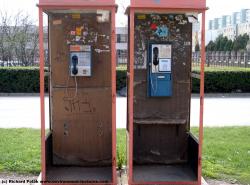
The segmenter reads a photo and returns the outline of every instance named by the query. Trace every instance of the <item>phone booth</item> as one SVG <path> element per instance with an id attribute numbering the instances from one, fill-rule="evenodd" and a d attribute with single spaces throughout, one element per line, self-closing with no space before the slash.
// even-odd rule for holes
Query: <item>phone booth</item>
<path id="1" fill-rule="evenodd" d="M 117 7 L 114 0 L 40 0 L 38 5 L 39 9 L 40 67 L 41 125 L 41 132 L 42 180 L 51 183 L 56 183 L 60 182 L 64 183 L 99 184 L 116 184 L 116 126 L 115 122 L 116 88 L 115 19 L 115 15 Z M 45 133 L 44 92 L 44 46 L 43 44 L 44 36 L 43 29 L 48 28 L 48 42 L 49 63 L 48 70 L 49 76 L 50 128 L 47 134 Z M 43 13 L 46 13 L 48 17 L 48 26 L 43 28 Z"/>
<path id="2" fill-rule="evenodd" d="M 201 161 L 203 129 L 204 75 L 205 51 L 205 20 L 206 0 L 131 0 L 131 6 L 127 8 L 129 37 L 129 41 L 128 48 L 129 52 L 128 77 L 128 122 L 127 126 L 128 138 L 128 164 L 129 184 L 192 184 L 201 185 Z M 190 108 L 192 81 L 192 24 L 197 21 L 200 13 L 202 14 L 201 71 L 199 76 L 200 80 L 200 118 L 199 137 L 197 140 L 190 130 Z"/>

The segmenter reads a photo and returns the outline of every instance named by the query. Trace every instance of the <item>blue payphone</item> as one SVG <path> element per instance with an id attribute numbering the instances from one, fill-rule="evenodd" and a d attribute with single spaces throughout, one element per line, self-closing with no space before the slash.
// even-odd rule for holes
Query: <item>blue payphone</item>
<path id="1" fill-rule="evenodd" d="M 172 68 L 172 48 L 171 44 L 167 43 L 149 43 L 148 62 L 148 96 L 153 97 L 168 97 L 172 96 Z"/>

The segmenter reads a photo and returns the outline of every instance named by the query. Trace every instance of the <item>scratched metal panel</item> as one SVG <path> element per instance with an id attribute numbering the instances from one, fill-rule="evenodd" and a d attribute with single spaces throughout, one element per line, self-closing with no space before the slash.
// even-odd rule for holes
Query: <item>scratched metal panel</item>
<path id="1" fill-rule="evenodd" d="M 75 97 L 75 89 L 69 89 L 66 93 L 66 89 L 58 88 L 54 88 L 52 94 L 52 105 L 54 105 L 52 109 L 53 133 L 53 164 L 62 165 L 82 165 L 86 166 L 97 165 L 110 165 L 112 156 L 112 126 L 111 122 L 112 118 L 111 109 L 111 88 L 90 88 L 78 89 L 78 93 Z"/>
<path id="2" fill-rule="evenodd" d="M 69 63 L 70 55 L 69 48 L 71 44 L 86 45 L 92 45 L 92 77 L 77 77 L 78 87 L 111 87 L 111 54 L 110 50 L 111 46 L 111 28 L 110 15 L 108 16 L 108 20 L 102 22 L 98 22 L 97 13 L 87 13 L 85 14 L 53 14 L 49 16 L 49 22 L 50 54 L 51 76 L 52 81 L 51 82 L 53 87 L 75 87 L 75 82 L 73 77 L 69 78 Z M 79 36 L 74 35 L 74 32 L 76 32 L 76 28 L 81 28 L 81 35 Z"/>
<path id="3" fill-rule="evenodd" d="M 49 34 L 51 81 L 50 80 L 51 90 L 51 110 L 53 137 L 53 164 L 60 165 L 93 166 L 111 165 L 112 151 L 112 111 L 111 107 L 112 103 L 111 94 L 111 54 L 110 50 L 111 46 L 111 26 L 110 15 L 101 18 L 95 13 L 67 14 L 58 13 L 49 15 Z M 92 46 L 92 77 L 76 77 L 77 87 L 73 77 L 69 77 L 69 48 L 71 44 L 88 45 Z M 80 36 L 76 35 L 80 28 Z"/>
<path id="4" fill-rule="evenodd" d="M 187 133 L 189 129 L 191 88 L 191 56 L 192 34 L 192 26 L 184 15 L 170 14 L 135 14 L 135 54 L 134 99 L 134 119 L 147 120 L 161 119 L 164 120 L 182 120 L 187 124 L 180 123 L 159 125 L 155 124 L 149 125 L 138 125 L 134 123 L 134 161 L 137 163 L 175 163 L 187 161 L 187 153 L 188 141 L 188 137 Z M 173 96 L 169 97 L 155 98 L 147 96 L 147 55 L 148 41 L 153 42 L 170 42 L 172 45 L 172 68 L 173 90 Z M 165 25 L 168 29 L 168 34 L 163 37 L 157 36 L 157 27 Z"/>

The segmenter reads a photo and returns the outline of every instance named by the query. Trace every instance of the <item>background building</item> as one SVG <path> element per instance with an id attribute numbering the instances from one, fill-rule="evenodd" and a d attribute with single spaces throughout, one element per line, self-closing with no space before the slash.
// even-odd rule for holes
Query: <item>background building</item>
<path id="1" fill-rule="evenodd" d="M 234 40 L 237 36 L 242 35 L 246 33 L 250 35 L 250 9 L 243 9 L 239 12 L 233 12 L 232 15 L 223 15 L 219 18 L 215 18 L 214 20 L 209 20 L 208 29 L 206 33 L 206 44 L 208 44 L 210 40 L 215 41 L 218 36 L 222 34 L 223 36 L 227 36 L 228 38 L 229 39 Z"/>
<path id="2" fill-rule="evenodd" d="M 127 62 L 127 46 L 128 36 L 128 32 L 127 27 L 118 27 L 116 28 L 117 40 L 116 45 L 117 55 L 116 53 L 117 57 L 116 57 L 117 59 L 117 64 L 126 64 Z"/>

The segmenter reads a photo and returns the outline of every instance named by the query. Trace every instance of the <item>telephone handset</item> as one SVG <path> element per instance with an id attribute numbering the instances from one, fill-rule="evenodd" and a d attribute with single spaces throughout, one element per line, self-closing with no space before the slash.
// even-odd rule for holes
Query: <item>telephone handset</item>
<path id="1" fill-rule="evenodd" d="M 72 73 L 73 75 L 77 75 L 78 73 L 78 66 L 77 68 L 78 62 L 78 58 L 75 54 L 73 57 L 72 55 Z"/>
<path id="2" fill-rule="evenodd" d="M 159 63 L 159 48 L 158 47 L 154 47 L 153 50 L 153 63 L 156 67 Z"/>

